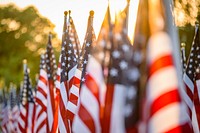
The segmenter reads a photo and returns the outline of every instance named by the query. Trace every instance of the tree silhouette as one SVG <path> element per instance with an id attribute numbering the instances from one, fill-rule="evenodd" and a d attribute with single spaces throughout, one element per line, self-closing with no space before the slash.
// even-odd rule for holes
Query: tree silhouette
<path id="1" fill-rule="evenodd" d="M 40 15 L 36 8 L 32 6 L 27 7 L 23 9 L 20 9 L 12 4 L 5 6 L 0 6 L 0 80 L 4 80 L 7 86 L 11 81 L 19 85 L 20 81 L 22 81 L 23 73 L 22 60 L 26 58 L 28 61 L 28 65 L 31 71 L 30 75 L 32 79 L 35 79 L 35 74 L 38 73 L 39 69 L 40 55 L 43 50 L 46 46 L 48 37 L 48 33 L 53 31 L 54 26 L 48 19 Z M 53 32 L 53 44 L 58 44 L 59 40 L 55 37 L 58 36 Z M 32 81 L 35 82 L 35 80 Z"/>

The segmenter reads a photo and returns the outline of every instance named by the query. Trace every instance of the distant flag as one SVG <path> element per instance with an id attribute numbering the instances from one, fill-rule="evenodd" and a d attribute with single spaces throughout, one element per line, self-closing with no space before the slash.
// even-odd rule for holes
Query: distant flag
<path id="1" fill-rule="evenodd" d="M 25 133 L 23 132 L 28 132 L 32 133 L 34 129 L 34 121 L 35 109 L 34 98 L 32 90 L 32 88 L 29 76 L 29 71 L 26 62 L 26 60 L 24 60 L 24 79 L 23 83 L 22 94 L 20 106 L 20 115 L 18 119 L 18 121 L 19 131 Z"/>
<path id="2" fill-rule="evenodd" d="M 200 119 L 199 114 L 198 112 L 200 111 L 199 108 L 200 105 L 199 100 L 199 86 L 200 88 L 199 79 L 199 65 L 200 63 L 199 59 L 200 57 L 199 52 L 200 47 L 199 42 L 200 37 L 199 28 L 197 25 L 195 28 L 195 33 L 193 42 L 191 48 L 190 54 L 188 60 L 187 66 L 184 73 L 183 78 L 184 81 L 186 86 L 186 91 L 187 95 L 183 95 L 185 96 L 184 99 L 187 104 L 189 108 L 190 116 L 192 123 L 192 125 L 195 133 L 200 131 Z"/>
<path id="3" fill-rule="evenodd" d="M 41 55 L 40 66 L 40 70 L 39 77 L 37 85 L 37 89 L 35 98 L 36 102 L 36 106 L 35 123 L 34 132 L 40 133 L 43 132 L 47 131 L 47 98 L 48 84 L 47 73 L 46 71 L 45 58 L 44 54 Z"/>
<path id="4" fill-rule="evenodd" d="M 12 131 L 10 132 L 17 132 L 18 130 L 18 119 L 19 115 L 20 111 L 19 113 L 19 108 L 17 104 L 17 100 L 16 89 L 13 84 L 12 86 L 11 84 L 10 97 L 10 102 L 11 106 L 9 107 L 11 107 L 10 112 L 11 110 L 10 114 L 11 120 L 10 118 L 11 122 L 12 126 L 11 125 L 12 129 L 11 129 Z"/>
<path id="5" fill-rule="evenodd" d="M 100 35 L 99 35 L 97 44 L 93 42 L 90 47 L 90 52 L 91 56 L 88 57 L 88 63 L 86 67 L 86 69 L 85 82 L 82 82 L 81 90 L 79 100 L 80 98 L 80 103 L 77 114 L 75 116 L 72 129 L 73 129 L 73 132 L 94 132 L 99 133 L 102 131 L 101 128 L 101 122 L 103 115 L 104 99 L 106 88 L 103 69 L 104 70 L 105 67 L 105 71 L 108 64 L 108 60 L 107 63 L 104 59 L 106 58 L 107 48 L 109 36 L 108 34 L 109 30 L 109 22 L 108 18 L 109 12 L 109 8 L 108 8 L 100 31 Z M 88 37 L 91 37 L 92 32 L 87 32 L 91 35 Z M 101 65 L 103 64 L 104 66 Z"/>
<path id="6" fill-rule="evenodd" d="M 185 104 L 182 100 L 180 93 L 180 89 L 178 75 L 178 71 L 176 68 L 174 60 L 173 49 L 172 43 L 176 43 L 174 45 L 179 45 L 178 42 L 174 42 L 166 30 L 170 29 L 165 22 L 172 23 L 172 20 L 168 20 L 170 16 L 166 16 L 166 12 L 168 11 L 170 1 L 164 1 L 158 0 L 154 1 L 151 0 L 147 1 L 140 1 L 140 4 L 138 13 L 143 13 L 138 15 L 138 20 L 136 26 L 141 26 L 135 29 L 140 28 L 140 34 L 139 38 L 142 43 L 147 41 L 146 45 L 146 49 L 143 50 L 146 57 L 147 71 L 147 75 L 148 79 L 146 81 L 145 99 L 143 111 L 144 115 L 145 124 L 146 128 L 142 127 L 141 129 L 145 129 L 147 130 L 142 132 L 192 132 L 187 114 L 187 109 Z M 141 25 L 141 24 L 147 23 L 145 25 Z M 143 19 L 147 17 L 147 20 Z M 144 23 L 141 23 L 142 20 Z M 178 53 L 179 51 L 175 52 Z M 145 26 L 147 27 L 141 27 Z"/>
<path id="7" fill-rule="evenodd" d="M 59 59 L 59 63 L 58 67 L 57 74 L 56 88 L 59 89 L 60 93 L 59 111 L 59 119 L 58 121 L 59 131 L 65 133 L 71 133 L 70 124 L 67 118 L 66 113 L 66 108 L 68 100 L 68 96 L 69 90 L 67 79 L 68 74 L 67 71 L 69 69 L 68 66 L 68 57 L 67 55 L 68 51 L 72 51 L 69 53 L 72 53 L 73 48 L 69 49 L 67 49 L 69 44 L 69 32 L 68 27 L 69 29 L 68 20 L 68 16 L 67 18 L 68 12 L 66 11 L 63 13 L 65 14 L 64 18 L 63 33 L 62 42 L 61 53 Z"/>
<path id="8" fill-rule="evenodd" d="M 67 117 L 73 122 L 74 116 L 77 112 L 77 107 L 79 103 L 79 98 L 80 88 L 81 84 L 85 81 L 86 70 L 86 66 L 88 62 L 88 59 L 90 55 L 90 48 L 92 44 L 95 40 L 95 35 L 93 27 L 93 18 L 94 12 L 92 11 L 90 11 L 90 15 L 88 19 L 88 25 L 85 37 L 84 43 L 82 47 L 82 49 L 79 60 L 78 59 L 78 64 L 77 69 L 71 70 L 73 72 L 73 76 L 72 74 L 71 76 L 69 72 L 69 76 L 73 79 L 72 82 L 69 83 L 70 90 L 69 101 L 67 105 Z"/>
<path id="9" fill-rule="evenodd" d="M 55 98 L 56 92 L 55 94 L 56 89 L 55 91 L 56 72 L 57 67 L 56 62 L 56 61 L 52 45 L 51 41 L 52 37 L 51 33 L 50 33 L 48 38 L 48 42 L 46 50 L 45 59 L 48 81 L 48 88 L 49 88 L 47 92 L 47 112 L 48 126 L 49 132 L 50 132 L 56 128 L 57 122 L 56 124 L 58 117 L 57 119 L 57 115 L 55 115 L 56 110 L 55 105 L 56 103 Z"/>
<path id="10" fill-rule="evenodd" d="M 9 127 L 10 129 L 8 122 L 9 124 L 9 117 L 8 110 L 9 112 L 8 107 L 7 101 L 8 102 L 5 96 L 5 92 L 3 92 L 3 107 L 1 111 L 1 115 L 0 113 L 2 121 L 1 122 L 1 129 L 3 133 L 9 133 Z"/>

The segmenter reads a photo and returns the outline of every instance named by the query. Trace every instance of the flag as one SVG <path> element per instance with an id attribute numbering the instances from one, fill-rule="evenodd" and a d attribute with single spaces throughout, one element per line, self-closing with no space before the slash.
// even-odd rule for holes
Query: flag
<path id="1" fill-rule="evenodd" d="M 64 18 L 63 32 L 62 45 L 60 57 L 60 71 L 59 73 L 60 77 L 58 85 L 59 83 L 60 85 L 60 104 L 59 125 L 59 131 L 62 132 L 71 132 L 69 120 L 67 118 L 66 114 L 68 98 L 69 98 L 69 84 L 71 79 L 69 76 L 69 72 L 74 69 L 76 68 L 77 60 L 77 58 L 75 54 L 75 50 L 78 50 L 75 48 L 76 44 L 74 34 L 72 31 L 72 25 L 73 21 L 71 17 L 68 19 L 67 15 L 68 13 L 66 10 Z M 70 17 L 70 13 L 69 11 L 69 15 Z M 71 72 L 70 74 L 72 74 Z"/>
<path id="2" fill-rule="evenodd" d="M 90 46 L 90 52 L 91 56 L 89 56 L 88 61 L 88 65 L 87 63 L 86 70 L 87 74 L 85 76 L 85 82 L 82 83 L 80 94 L 80 106 L 79 104 L 77 115 L 75 115 L 72 130 L 73 128 L 73 132 L 94 132 L 98 133 L 102 131 L 101 128 L 101 121 L 103 117 L 104 98 L 105 96 L 106 87 L 105 82 L 105 78 L 104 78 L 108 65 L 108 58 L 109 40 L 109 22 L 108 18 L 109 12 L 109 8 L 108 8 L 104 19 L 102 25 L 98 39 L 97 43 L 93 42 Z M 105 69 L 105 74 L 104 72 Z"/>
<path id="3" fill-rule="evenodd" d="M 199 63 L 200 65 L 199 59 L 200 57 L 199 52 L 199 38 L 200 40 L 199 27 L 197 26 L 196 25 L 194 39 L 192 44 L 190 54 L 188 59 L 188 63 L 183 76 L 183 79 L 185 83 L 186 87 L 186 91 L 187 95 L 183 95 L 185 96 L 184 98 L 189 108 L 190 112 L 190 117 L 192 121 L 192 125 L 195 132 L 199 132 L 200 130 L 200 119 L 198 111 L 199 112 L 200 110 L 199 105 L 200 107 L 199 98 L 199 77 Z"/>
<path id="4" fill-rule="evenodd" d="M 9 116 L 8 111 L 9 111 L 8 108 L 7 100 L 5 96 L 5 92 L 3 92 L 4 97 L 3 98 L 3 106 L 1 112 L 1 120 L 2 118 L 1 125 L 1 129 L 3 133 L 9 133 L 9 123 L 8 125 L 9 121 L 9 117 L 8 114 Z"/>
<path id="5" fill-rule="evenodd" d="M 105 101 L 104 117 L 103 122 L 102 128 L 102 132 L 108 133 L 121 132 L 134 132 L 135 124 L 137 121 L 138 112 L 137 114 L 138 104 L 137 98 L 138 92 L 138 83 L 140 75 L 137 65 L 134 57 L 139 54 L 136 50 L 133 54 L 133 47 L 130 42 L 127 35 L 127 19 L 129 6 L 128 2 L 125 10 L 116 18 L 114 27 L 113 28 L 111 40 L 110 61 L 108 73 L 107 85 Z"/>
<path id="6" fill-rule="evenodd" d="M 55 100 L 55 88 L 56 74 L 57 64 L 56 66 L 56 61 L 52 45 L 51 41 L 52 37 L 51 33 L 50 33 L 48 38 L 48 42 L 46 50 L 46 55 L 45 53 L 46 59 L 45 59 L 47 74 L 48 79 L 48 83 L 47 100 L 47 114 L 48 126 L 49 132 L 53 131 L 53 130 L 55 131 L 58 123 L 56 123 L 58 119 L 57 117 L 59 116 L 55 115 L 56 110 L 55 106 L 57 106 L 54 104 L 57 104 Z"/>
<path id="7" fill-rule="evenodd" d="M 74 116 L 77 112 L 77 107 L 79 103 L 79 98 L 80 88 L 81 84 L 85 81 L 86 70 L 86 66 L 88 61 L 88 59 L 90 55 L 90 49 L 91 45 L 94 41 L 95 39 L 95 35 L 94 30 L 92 24 L 94 11 L 90 11 L 90 15 L 88 19 L 88 25 L 85 37 L 84 43 L 82 47 L 82 52 L 81 50 L 80 56 L 77 67 L 73 71 L 71 70 L 73 72 L 72 74 L 68 73 L 71 78 L 68 79 L 73 79 L 72 82 L 69 82 L 69 86 L 70 90 L 69 100 L 67 104 L 67 116 L 72 122 L 74 118 Z"/>
<path id="8" fill-rule="evenodd" d="M 47 131 L 47 100 L 48 82 L 46 68 L 45 62 L 45 58 L 44 54 L 41 55 L 40 68 L 39 79 L 38 79 L 36 95 L 35 99 L 36 101 L 36 108 L 35 123 L 34 132 L 43 132 Z"/>
<path id="9" fill-rule="evenodd" d="M 14 85 L 11 84 L 10 91 L 10 118 L 11 132 L 17 132 L 18 130 L 18 124 L 19 110 L 17 103 L 17 102 L 16 87 L 15 89 Z"/>
<path id="10" fill-rule="evenodd" d="M 20 106 L 20 115 L 18 121 L 19 131 L 22 132 L 27 132 L 32 133 L 34 129 L 34 123 L 35 107 L 34 99 L 33 95 L 32 88 L 29 76 L 29 71 L 26 63 L 24 60 L 24 78 L 23 83 L 22 94 Z"/>
<path id="11" fill-rule="evenodd" d="M 146 81 L 145 94 L 143 113 L 146 127 L 142 128 L 147 130 L 144 132 L 192 132 L 187 115 L 187 110 L 186 106 L 181 97 L 178 70 L 176 66 L 175 57 L 174 53 L 179 53 L 178 49 L 172 49 L 175 47 L 172 45 L 179 45 L 177 40 L 176 42 L 169 33 L 171 32 L 176 35 L 173 31 L 175 32 L 172 26 L 171 11 L 169 14 L 170 8 L 170 1 L 164 1 L 158 0 L 154 1 L 151 0 L 147 1 L 140 1 L 141 6 L 139 6 L 138 14 L 141 11 L 145 11 L 139 16 L 136 26 L 140 26 L 140 33 L 144 33 L 139 36 L 143 45 L 146 57 L 146 64 L 147 72 L 146 76 L 148 77 Z M 146 29 L 144 30 L 141 24 L 139 20 L 143 20 L 146 25 Z M 148 19 L 144 21 L 144 17 Z M 142 32 L 146 30 L 146 33 Z"/>

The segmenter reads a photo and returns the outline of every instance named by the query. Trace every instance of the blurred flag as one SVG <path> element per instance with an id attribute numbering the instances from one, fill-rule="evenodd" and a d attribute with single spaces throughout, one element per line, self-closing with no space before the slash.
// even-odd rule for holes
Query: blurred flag
<path id="1" fill-rule="evenodd" d="M 183 79 L 185 83 L 186 87 L 186 91 L 187 95 L 184 95 L 185 102 L 186 102 L 189 108 L 190 113 L 190 117 L 192 121 L 192 125 L 195 132 L 199 132 L 200 130 L 200 113 L 199 115 L 200 108 L 199 95 L 200 97 L 199 90 L 200 86 L 199 81 L 199 73 L 200 57 L 199 52 L 200 54 L 200 48 L 199 44 L 200 42 L 200 38 L 199 27 L 197 26 L 196 25 L 194 39 L 192 44 L 187 66 L 185 72 L 183 76 Z"/>
<path id="2" fill-rule="evenodd" d="M 10 129 L 8 122 L 9 124 L 9 117 L 8 110 L 9 112 L 8 108 L 7 99 L 6 100 L 4 89 L 3 92 L 3 105 L 0 116 L 1 116 L 1 121 L 2 119 L 1 124 L 1 129 L 3 133 L 9 133 L 9 127 Z"/>
<path id="3" fill-rule="evenodd" d="M 86 69 L 86 67 L 90 53 L 90 48 L 92 43 L 94 42 L 95 38 L 94 30 L 92 24 L 93 26 L 93 18 L 94 12 L 92 11 L 90 11 L 90 15 L 88 19 L 88 25 L 85 37 L 84 45 L 83 43 L 82 49 L 79 60 L 78 59 L 78 64 L 76 69 L 71 70 L 71 71 L 69 74 L 70 78 L 68 79 L 73 79 L 72 82 L 69 82 L 70 93 L 69 97 L 69 101 L 67 105 L 67 117 L 73 122 L 74 116 L 77 112 L 77 107 L 79 103 L 79 98 L 80 88 L 81 84 L 85 81 Z"/>
<path id="4" fill-rule="evenodd" d="M 111 37 L 110 63 L 108 72 L 107 87 L 105 102 L 104 118 L 103 121 L 102 131 L 106 133 L 125 132 L 134 132 L 135 124 L 137 119 L 138 114 L 136 110 L 138 109 L 138 97 L 137 99 L 138 91 L 138 82 L 140 74 L 135 61 L 134 58 L 138 52 L 133 53 L 133 47 L 130 42 L 127 35 L 127 18 L 128 14 L 129 2 L 124 11 L 118 16 L 116 18 L 115 24 L 112 32 L 113 37 Z"/>
<path id="5" fill-rule="evenodd" d="M 11 106 L 10 111 L 10 121 L 11 123 L 9 124 L 13 125 L 11 127 L 11 132 L 15 133 L 16 132 L 18 131 L 18 122 L 19 112 L 20 114 L 19 109 L 17 103 L 17 102 L 16 87 L 15 89 L 14 85 L 11 85 L 10 90 L 10 108 Z"/>
<path id="6" fill-rule="evenodd" d="M 29 76 L 29 71 L 25 60 L 24 62 L 24 79 L 23 83 L 22 94 L 20 106 L 20 115 L 18 119 L 18 121 L 19 131 L 25 133 L 23 132 L 27 132 L 32 133 L 34 129 L 35 108 L 34 99 L 33 95 L 32 88 Z"/>
<path id="7" fill-rule="evenodd" d="M 34 132 L 40 133 L 43 132 L 47 131 L 47 100 L 48 82 L 47 75 L 46 71 L 45 58 L 44 54 L 41 55 L 40 66 L 40 72 L 38 81 L 37 85 L 36 98 L 35 96 L 36 104 L 36 108 L 35 123 Z"/>
<path id="8" fill-rule="evenodd" d="M 46 58 L 45 60 L 47 72 L 48 82 L 48 88 L 49 88 L 47 92 L 47 114 L 48 126 L 49 132 L 50 132 L 55 129 L 58 123 L 56 123 L 58 119 L 58 117 L 59 116 L 55 115 L 56 110 L 55 105 L 56 104 L 55 97 L 56 92 L 55 88 L 56 74 L 57 64 L 56 66 L 56 61 L 52 45 L 51 41 L 52 37 L 51 33 L 50 33 L 48 38 L 48 42 L 46 50 L 46 55 L 45 53 Z"/>
<path id="9" fill-rule="evenodd" d="M 140 21 L 137 21 L 138 30 L 140 30 L 139 35 L 140 42 L 146 42 L 146 49 L 144 49 L 145 53 L 147 68 L 147 76 L 148 78 L 146 82 L 145 99 L 144 107 L 143 109 L 145 124 L 143 124 L 147 127 L 141 127 L 147 130 L 142 132 L 192 132 L 189 122 L 186 105 L 181 98 L 180 92 L 180 88 L 178 70 L 175 65 L 177 63 L 173 54 L 174 53 L 179 53 L 178 49 L 174 49 L 174 45 L 179 45 L 178 42 L 175 42 L 169 33 L 174 31 L 169 23 L 172 23 L 170 8 L 170 1 L 152 0 L 146 1 L 140 1 L 140 5 L 138 13 L 144 12 L 138 15 Z M 145 30 L 142 24 L 146 23 L 146 28 Z M 141 24 L 141 20 L 145 22 Z M 176 50 L 176 52 L 172 51 Z M 147 32 L 140 32 L 145 31 Z"/>

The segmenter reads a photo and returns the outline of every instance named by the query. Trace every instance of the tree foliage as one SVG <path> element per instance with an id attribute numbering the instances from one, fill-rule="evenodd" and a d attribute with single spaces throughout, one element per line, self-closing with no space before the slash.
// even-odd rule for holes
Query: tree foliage
<path id="1" fill-rule="evenodd" d="M 4 80 L 7 86 L 11 81 L 18 85 L 23 79 L 23 67 L 22 60 L 27 59 L 29 67 L 31 71 L 30 75 L 34 83 L 35 79 L 35 74 L 39 72 L 40 55 L 46 46 L 48 37 L 48 33 L 53 30 L 54 26 L 48 19 L 40 15 L 35 7 L 31 6 L 27 7 L 24 9 L 18 9 L 15 5 L 11 4 L 6 6 L 0 6 L 0 80 Z M 56 39 L 56 35 L 53 31 L 53 38 L 54 38 L 53 43 L 57 45 L 60 42 Z"/>

